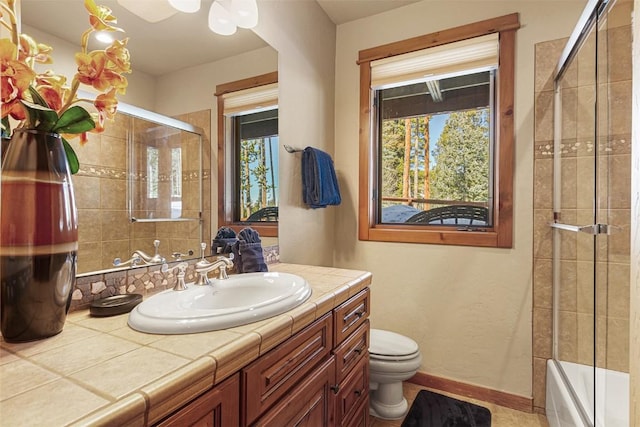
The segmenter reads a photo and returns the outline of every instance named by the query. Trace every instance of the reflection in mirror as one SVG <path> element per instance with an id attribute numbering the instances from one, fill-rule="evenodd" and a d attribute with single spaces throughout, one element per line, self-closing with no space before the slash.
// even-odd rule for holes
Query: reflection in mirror
<path id="1" fill-rule="evenodd" d="M 218 200 L 220 208 L 218 214 L 218 224 L 228 226 L 238 231 L 249 225 L 265 237 L 277 237 L 278 220 L 278 72 L 273 72 L 244 79 L 217 85 L 216 92 L 218 107 Z"/>
<path id="2" fill-rule="evenodd" d="M 121 104 L 115 120 L 101 135 L 89 134 L 89 142 L 81 147 L 76 140 L 69 141 L 86 162 L 73 178 L 79 221 L 79 241 L 78 274 L 113 268 L 114 259 L 129 260 L 137 250 L 150 255 L 156 253 L 155 240 L 160 241 L 156 252 L 169 262 L 180 257 L 184 259 L 199 255 L 199 245 L 205 235 L 210 234 L 210 203 L 203 203 L 203 196 L 210 187 L 210 171 L 201 167 L 201 158 L 209 158 L 210 146 L 200 142 L 202 130 L 185 121 L 209 126 L 210 110 L 180 116 L 185 122 Z M 131 154 L 132 150 L 145 153 L 144 159 Z M 147 153 L 155 150 L 157 154 L 146 157 Z M 142 168 L 138 167 L 142 162 L 149 163 Z"/>
<path id="3" fill-rule="evenodd" d="M 138 117 L 132 117 L 132 128 L 128 138 L 129 155 L 128 162 L 129 167 L 128 180 L 129 205 L 131 222 L 190 220 L 199 221 L 202 208 L 202 187 L 200 178 L 202 174 L 202 142 L 201 131 L 190 131 L 162 123 L 151 122 Z"/>
<path id="4" fill-rule="evenodd" d="M 233 117 L 236 131 L 235 145 L 237 162 L 236 166 L 237 176 L 237 191 L 236 198 L 239 202 L 237 206 L 237 220 L 242 221 L 278 221 L 278 108 L 265 111 L 242 114 Z"/>
<path id="5" fill-rule="evenodd" d="M 97 0 L 96 3 L 110 7 L 129 40 L 128 47 L 131 53 L 133 73 L 127 76 L 129 83 L 126 94 L 118 98 L 120 102 L 159 112 L 204 130 L 201 149 L 202 165 L 202 232 L 198 221 L 132 222 L 127 190 L 127 140 L 123 128 L 128 128 L 131 115 L 117 114 L 115 123 L 108 123 L 104 134 L 89 134 L 89 142 L 81 147 L 75 139 L 70 141 L 80 159 L 81 171 L 72 177 L 79 210 L 79 232 L 78 273 L 84 275 L 113 268 L 113 258 L 129 259 L 135 249 L 154 254 L 153 240 L 160 240 L 159 253 L 168 260 L 174 260 L 173 253 L 185 260 L 201 256 L 199 242 L 210 241 L 212 224 L 211 185 L 211 142 L 216 140 L 211 135 L 211 92 L 207 87 L 255 72 L 264 73 L 277 69 L 277 53 L 250 30 L 240 29 L 231 37 L 214 34 L 207 28 L 207 13 L 212 0 L 203 0 L 201 10 L 195 14 L 176 13 L 157 22 L 147 22 L 148 15 L 140 16 L 124 8 L 115 0 Z M 73 57 L 78 50 L 79 36 L 86 29 L 87 14 L 82 1 L 54 0 L 21 0 L 21 21 L 24 31 L 38 41 L 52 46 L 55 54 L 55 70 L 71 77 L 77 68 Z M 198 216 L 185 197 L 192 187 L 191 177 L 186 177 L 180 189 L 175 183 L 172 189 L 173 217 L 190 218 Z M 183 178 L 190 170 L 192 148 L 180 152 Z M 262 238 L 263 246 L 277 245 L 277 239 Z M 163 177 L 159 170 L 158 185 L 171 176 Z M 155 5 L 163 0 L 154 0 L 146 3 Z M 137 218 L 148 217 L 137 212 Z"/>

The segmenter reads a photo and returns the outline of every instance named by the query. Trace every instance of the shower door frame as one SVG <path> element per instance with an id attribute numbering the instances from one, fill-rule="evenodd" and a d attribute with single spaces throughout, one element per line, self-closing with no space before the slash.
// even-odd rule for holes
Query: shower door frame
<path id="1" fill-rule="evenodd" d="M 596 405 L 596 369 L 597 365 L 596 354 L 596 299 L 597 261 L 597 237 L 601 234 L 608 234 L 608 225 L 597 223 L 598 211 L 598 161 L 599 157 L 597 146 L 599 132 L 598 127 L 598 73 L 597 66 L 594 67 L 595 92 L 596 96 L 593 104 L 594 122 L 593 138 L 596 152 L 593 161 L 593 174 L 594 182 L 592 210 L 591 214 L 592 220 L 588 225 L 578 225 L 561 223 L 561 186 L 562 122 L 562 99 L 560 82 L 571 62 L 575 59 L 583 43 L 593 32 L 596 38 L 595 54 L 597 58 L 598 41 L 598 19 L 607 8 L 610 0 L 589 0 L 561 55 L 554 74 L 554 115 L 553 208 L 554 222 L 550 224 L 552 228 L 553 250 L 552 274 L 553 280 L 553 329 L 552 350 L 553 360 L 577 408 L 584 425 L 592 427 L 597 423 Z M 586 404 L 578 396 L 561 363 L 559 355 L 560 319 L 559 311 L 561 266 L 558 252 L 561 231 L 576 233 L 586 233 L 593 236 L 593 242 L 592 279 L 594 296 L 593 307 L 593 348 L 592 381 L 590 385 L 592 389 L 594 398 L 592 402 L 593 423 L 589 418 L 583 405 Z"/>

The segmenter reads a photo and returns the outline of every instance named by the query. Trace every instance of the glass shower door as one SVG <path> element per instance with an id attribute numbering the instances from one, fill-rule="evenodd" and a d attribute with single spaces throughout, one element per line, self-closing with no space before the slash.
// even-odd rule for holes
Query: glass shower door
<path id="1" fill-rule="evenodd" d="M 592 22 L 556 83 L 556 96 L 554 158 L 554 208 L 553 241 L 554 307 L 554 357 L 579 409 L 586 425 L 592 425 L 595 414 L 595 391 L 596 341 L 595 318 L 596 284 L 598 280 L 596 265 L 597 246 L 601 231 L 596 220 L 597 145 L 596 140 L 597 108 L 597 26 Z"/>
<path id="2" fill-rule="evenodd" d="M 631 98 L 632 72 L 631 25 L 633 2 L 628 0 L 611 0 L 598 17 L 597 52 L 597 119 L 596 126 L 597 142 L 596 221 L 607 225 L 607 234 L 598 236 L 595 248 L 596 296 L 595 313 L 595 357 L 596 365 L 595 388 L 596 404 L 595 411 L 596 426 L 615 427 L 627 427 L 629 423 L 629 313 L 630 291 L 630 221 L 631 193 L 630 189 L 631 151 Z"/>
<path id="3" fill-rule="evenodd" d="M 599 3 L 555 81 L 556 92 L 554 126 L 554 216 L 553 231 L 554 341 L 553 356 L 580 412 L 585 426 L 608 427 L 627 427 L 629 423 L 629 341 L 630 249 L 631 91 L 632 81 L 631 19 L 634 2 L 627 0 L 612 0 Z"/>

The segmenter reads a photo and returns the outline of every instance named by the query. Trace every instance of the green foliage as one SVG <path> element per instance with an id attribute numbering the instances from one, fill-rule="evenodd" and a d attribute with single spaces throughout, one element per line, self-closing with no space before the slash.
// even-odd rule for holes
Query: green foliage
<path id="1" fill-rule="evenodd" d="M 488 109 L 456 112 L 451 113 L 440 136 L 437 146 L 434 151 L 435 163 L 432 173 L 431 197 L 436 199 L 475 201 L 488 201 L 489 163 L 489 136 Z"/>
<path id="2" fill-rule="evenodd" d="M 428 132 L 425 116 L 412 118 L 409 121 L 411 134 L 410 153 L 409 157 L 408 196 L 414 198 L 471 201 L 487 201 L 489 193 L 489 109 L 453 112 L 449 114 L 437 143 L 434 147 L 429 147 L 425 136 Z M 383 120 L 381 132 L 381 189 L 383 198 L 403 197 L 403 176 L 405 168 L 405 119 Z M 429 173 L 429 195 L 425 195 L 425 178 L 427 169 Z M 433 157 L 429 163 L 425 155 L 428 148 Z"/>
<path id="3" fill-rule="evenodd" d="M 275 192 L 275 186 L 269 182 L 269 176 L 271 169 L 267 164 L 267 150 L 266 145 L 271 143 L 269 138 L 259 138 L 255 139 L 247 139 L 241 141 L 239 168 L 240 190 L 240 218 L 246 218 L 259 209 L 272 205 L 275 201 L 275 194 L 270 197 L 268 196 L 269 190 Z M 252 183 L 257 183 L 259 192 L 257 200 L 253 200 L 251 195 Z"/>
<path id="4" fill-rule="evenodd" d="M 83 108 L 79 106 L 73 106 L 69 108 L 59 117 L 56 111 L 50 108 L 45 100 L 34 88 L 30 86 L 29 91 L 33 102 L 23 100 L 21 101 L 27 111 L 28 121 L 34 129 L 44 132 L 48 132 L 60 134 L 77 134 L 90 131 L 95 128 L 95 123 L 89 113 Z M 70 172 L 73 174 L 77 173 L 79 169 L 79 162 L 76 153 L 66 139 L 61 138 L 70 168 Z M 8 120 L 3 121 L 3 127 L 8 130 L 10 129 Z"/>
<path id="5" fill-rule="evenodd" d="M 382 129 L 382 191 L 383 197 L 403 197 L 403 179 L 405 156 L 405 142 L 406 128 L 405 119 L 383 120 Z M 424 197 L 423 193 L 425 172 L 424 168 L 425 152 L 427 144 L 425 137 L 426 128 L 425 117 L 416 117 L 410 119 L 411 144 L 409 160 L 412 167 L 409 183 L 409 196 L 414 197 Z M 413 181 L 416 159 L 418 166 L 418 183 Z"/>

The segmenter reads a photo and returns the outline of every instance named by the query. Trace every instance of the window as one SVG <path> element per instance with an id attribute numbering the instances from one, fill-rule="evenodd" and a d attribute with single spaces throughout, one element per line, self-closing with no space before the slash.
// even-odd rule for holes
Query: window
<path id="1" fill-rule="evenodd" d="M 239 230 L 248 224 L 263 236 L 277 237 L 278 213 L 278 119 L 277 96 L 277 74 L 276 72 L 217 86 L 218 110 L 218 226 L 226 225 Z"/>
<path id="2" fill-rule="evenodd" d="M 147 158 L 147 197 L 150 199 L 158 199 L 159 166 L 159 151 L 156 147 L 146 146 Z"/>
<path id="3" fill-rule="evenodd" d="M 179 146 L 175 148 L 171 148 L 171 174 L 170 178 L 171 190 L 171 218 L 180 218 L 182 214 L 182 150 Z"/>
<path id="4" fill-rule="evenodd" d="M 359 220 L 359 239 L 365 240 L 503 247 L 512 247 L 513 115 L 515 32 L 519 27 L 518 14 L 513 14 L 362 51 L 359 56 L 361 83 L 360 93 L 361 111 Z"/>
<path id="5" fill-rule="evenodd" d="M 172 198 L 182 198 L 182 151 L 180 147 L 176 148 L 171 148 L 171 194 Z"/>
<path id="6" fill-rule="evenodd" d="M 278 206 L 278 109 L 254 113 L 240 114 L 233 117 L 235 132 L 236 166 L 237 170 L 235 199 L 239 201 L 235 207 L 239 210 L 234 217 L 241 221 L 277 221 L 277 214 L 273 214 Z"/>

